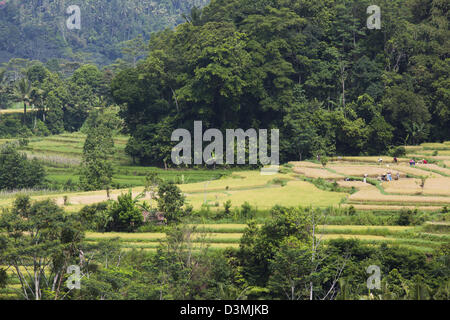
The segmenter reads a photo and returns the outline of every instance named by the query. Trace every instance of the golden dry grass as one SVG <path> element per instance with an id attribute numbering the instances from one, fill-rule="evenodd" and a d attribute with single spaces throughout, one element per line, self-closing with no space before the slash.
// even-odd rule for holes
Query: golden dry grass
<path id="1" fill-rule="evenodd" d="M 446 168 L 444 168 L 435 164 L 417 164 L 416 167 L 419 168 L 427 169 L 436 170 L 445 174 L 450 175 L 450 169 Z"/>
<path id="2" fill-rule="evenodd" d="M 337 164 L 342 163 L 346 164 L 351 163 L 367 163 L 371 164 L 378 165 L 378 159 L 382 159 L 383 160 L 383 164 L 393 164 L 394 162 L 393 157 L 383 155 L 381 156 L 353 156 L 335 157 L 331 158 L 332 161 Z M 398 158 L 399 163 L 400 162 L 406 163 L 410 160 L 407 158 Z"/>
<path id="3" fill-rule="evenodd" d="M 391 193 L 407 194 L 414 195 L 422 192 L 422 188 L 420 186 L 422 180 L 416 179 L 401 179 L 397 181 L 383 182 L 382 186 L 386 192 Z M 450 196 L 450 178 L 431 178 L 426 180 L 424 189 L 422 194 L 435 195 Z"/>
<path id="4" fill-rule="evenodd" d="M 407 195 L 383 195 L 377 188 L 373 187 L 374 188 L 367 188 L 359 191 L 349 196 L 349 200 L 352 202 L 358 202 L 379 203 L 387 203 L 391 202 L 394 204 L 402 203 L 409 204 L 417 204 L 444 205 L 450 205 L 450 197 L 436 196 L 421 196 L 417 195 L 413 196 Z"/>
<path id="5" fill-rule="evenodd" d="M 313 168 L 309 168 L 303 167 L 305 168 L 299 168 L 297 167 L 292 170 L 296 173 L 304 175 L 309 178 L 313 178 L 334 179 L 344 179 L 344 177 L 338 174 L 333 173 L 326 170 L 326 169 Z"/>
<path id="6" fill-rule="evenodd" d="M 253 188 L 266 186 L 271 181 L 275 179 L 294 179 L 288 175 L 284 174 L 266 175 L 261 175 L 260 171 L 244 171 L 242 172 L 233 173 L 230 177 L 225 177 L 225 178 L 208 182 L 203 182 L 188 184 L 180 185 L 181 190 L 186 193 L 194 193 L 199 192 L 203 193 L 206 189 L 208 192 L 213 191 L 236 190 L 243 189 L 249 189 Z"/>
<path id="7" fill-rule="evenodd" d="M 23 113 L 23 109 L 0 109 L 0 114 L 8 114 L 19 113 Z"/>
<path id="8" fill-rule="evenodd" d="M 443 206 L 412 206 L 404 205 L 406 206 L 400 205 L 387 205 L 365 204 L 343 204 L 342 207 L 348 207 L 352 206 L 357 210 L 369 211 L 373 210 L 382 211 L 398 211 L 406 209 L 408 210 L 412 210 L 417 209 L 423 211 L 437 211 L 443 208 L 441 207 Z"/>
<path id="9" fill-rule="evenodd" d="M 425 158 L 429 159 L 438 160 L 450 160 L 450 156 L 446 155 L 440 155 L 434 156 L 422 154 L 410 154 L 410 157 L 421 158 L 427 157 Z"/>
<path id="10" fill-rule="evenodd" d="M 438 177 L 442 177 L 442 175 L 432 172 L 428 172 L 424 170 L 422 170 L 418 168 L 409 166 L 409 164 L 399 164 L 401 165 L 391 167 L 395 170 L 397 170 L 404 173 L 413 175 L 418 176 L 423 176 Z"/>
<path id="11" fill-rule="evenodd" d="M 228 239 L 237 240 L 241 238 L 242 237 L 242 233 L 196 233 L 194 234 L 193 235 L 193 239 L 198 239 L 204 237 L 207 239 Z"/>
<path id="12" fill-rule="evenodd" d="M 393 175 L 397 172 L 396 168 L 400 166 L 384 165 L 377 166 L 365 165 L 330 165 L 329 168 L 339 173 L 343 174 L 347 176 L 358 176 L 363 177 L 366 173 L 370 177 L 377 177 L 383 174 L 386 174 L 389 170 Z M 406 176 L 404 173 L 400 173 L 401 178 Z"/>
<path id="13" fill-rule="evenodd" d="M 320 233 L 320 230 L 343 230 L 362 231 L 366 231 L 370 229 L 373 230 L 381 229 L 385 229 L 391 231 L 404 231 L 412 229 L 414 229 L 414 227 L 408 226 L 372 226 L 352 225 L 322 225 L 318 227 Z"/>
<path id="14" fill-rule="evenodd" d="M 322 168 L 322 165 L 320 164 L 307 161 L 292 161 L 294 162 L 288 162 L 295 167 L 302 168 Z"/>
<path id="15" fill-rule="evenodd" d="M 388 238 L 383 236 L 369 235 L 359 235 L 339 234 L 325 234 L 321 235 L 316 236 L 324 240 L 337 239 L 341 238 L 346 239 L 350 239 L 369 240 L 376 240 L 380 241 L 389 240 L 396 240 L 393 238 Z"/>
<path id="16" fill-rule="evenodd" d="M 337 181 L 338 185 L 342 187 L 346 187 L 349 188 L 354 187 L 359 189 L 368 187 L 371 185 L 367 183 L 365 183 L 362 181 L 348 181 L 340 180 L 342 181 Z"/>
<path id="17" fill-rule="evenodd" d="M 223 230 L 226 229 L 230 230 L 239 229 L 245 229 L 247 226 L 247 224 L 232 224 L 226 223 L 228 224 L 191 224 L 187 226 L 198 228 L 196 229 L 200 229 Z"/>
<path id="18" fill-rule="evenodd" d="M 106 239 L 115 238 L 117 237 L 121 239 L 128 240 L 156 240 L 163 239 L 167 236 L 166 235 L 165 233 L 126 233 L 112 232 L 106 233 L 90 232 L 86 232 L 86 238 L 93 239 Z"/>
<path id="19" fill-rule="evenodd" d="M 317 188 L 312 184 L 304 181 L 289 181 L 286 186 L 282 187 L 278 186 L 270 187 L 258 188 L 247 190 L 237 190 L 225 192 L 210 192 L 205 194 L 201 193 L 191 194 L 187 194 L 187 201 L 195 208 L 200 208 L 205 200 L 212 204 L 218 203 L 221 207 L 226 200 L 231 200 L 233 207 L 240 206 L 246 202 L 259 209 L 268 209 L 277 204 L 285 206 L 303 206 L 326 207 L 336 205 L 348 194 L 344 193 L 323 191 Z"/>

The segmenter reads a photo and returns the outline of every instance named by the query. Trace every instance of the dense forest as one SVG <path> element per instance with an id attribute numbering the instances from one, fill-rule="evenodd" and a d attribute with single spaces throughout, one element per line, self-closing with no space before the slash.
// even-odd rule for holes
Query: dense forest
<path id="1" fill-rule="evenodd" d="M 276 1 L 216 0 L 200 12 L 194 10 L 190 22 L 160 33 L 151 40 L 149 57 L 136 68 L 122 71 L 112 80 L 112 93 L 116 102 L 124 105 L 123 114 L 128 130 L 133 137 L 128 150 L 144 162 L 156 162 L 161 160 L 162 148 L 167 142 L 163 133 L 168 128 L 191 128 L 194 120 L 201 119 L 207 128 L 280 128 L 281 161 L 304 158 L 317 154 L 375 154 L 384 152 L 394 145 L 419 143 L 426 140 L 449 139 L 449 59 L 448 2 L 419 0 L 375 1 L 382 7 L 382 30 L 368 30 L 366 9 L 374 1 Z"/>
<path id="2" fill-rule="evenodd" d="M 10 58 L 23 58 L 35 60 L 46 60 L 50 58 L 63 58 L 94 62 L 103 65 L 110 63 L 121 57 L 121 43 L 141 35 L 148 40 L 152 32 L 172 27 L 184 21 L 182 14 L 188 13 L 193 6 L 202 6 L 208 1 L 200 0 L 94 0 L 7 0 L 0 10 L 0 62 L 6 61 Z M 81 12 L 81 30 L 69 30 L 66 26 L 66 20 L 71 16 L 65 12 L 70 5 L 79 5 Z"/>
<path id="3" fill-rule="evenodd" d="M 162 165 L 170 158 L 171 143 L 170 134 L 177 128 L 192 129 L 194 120 L 202 120 L 205 128 L 217 128 L 223 131 L 228 128 L 280 129 L 281 161 L 306 158 L 319 154 L 330 155 L 378 154 L 394 150 L 394 146 L 449 139 L 450 133 L 449 92 L 448 2 L 440 0 L 416 0 L 376 1 L 382 8 L 381 30 L 369 30 L 366 25 L 368 1 L 250 1 L 242 0 L 224 1 L 216 0 L 202 10 L 195 7 L 189 15 L 183 15 L 185 22 L 174 29 L 166 29 L 152 36 L 149 46 L 145 44 L 146 32 L 138 36 L 139 28 L 132 34 L 113 21 L 127 21 L 119 17 L 109 19 L 110 25 L 87 19 L 79 37 L 94 39 L 89 33 L 100 32 L 102 41 L 84 44 L 90 50 L 105 49 L 133 36 L 138 37 L 126 41 L 121 49 L 123 57 L 102 69 L 76 60 L 47 59 L 44 64 L 15 58 L 4 64 L 3 87 L 13 86 L 22 81 L 29 82 L 34 99 L 28 103 L 42 110 L 42 120 L 53 135 L 65 130 L 76 131 L 81 127 L 90 109 L 114 103 L 121 106 L 121 116 L 125 122 L 124 132 L 132 135 L 127 148 L 128 154 L 142 163 Z M 28 8 L 13 5 L 2 10 L 1 14 L 13 17 L 15 8 Z M 20 52 L 27 52 L 28 41 L 21 41 Z M 9 36 L 1 44 L 9 48 L 8 39 L 21 39 Z M 95 5 L 96 10 L 102 11 L 102 5 Z M 112 59 L 119 54 L 105 54 Z M 89 28 L 90 23 L 101 29 Z M 110 10 L 119 15 L 121 10 Z M 173 4 L 174 11 L 181 6 Z M 53 4 L 41 8 L 54 8 Z M 36 120 L 32 125 L 36 131 Z"/>

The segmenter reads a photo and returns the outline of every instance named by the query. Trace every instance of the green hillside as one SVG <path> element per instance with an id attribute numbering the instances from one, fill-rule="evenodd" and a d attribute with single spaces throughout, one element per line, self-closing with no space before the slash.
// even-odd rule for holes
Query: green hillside
<path id="1" fill-rule="evenodd" d="M 188 13 L 193 6 L 203 6 L 208 0 L 89 0 L 60 1 L 38 0 L 23 1 L 19 0 L 10 0 L 0 7 L 0 57 L 0 62 L 4 62 L 12 58 L 22 58 L 38 60 L 47 60 L 51 58 L 64 58 L 69 59 L 82 57 L 102 65 L 110 63 L 121 56 L 120 43 L 134 38 L 141 34 L 148 40 L 150 33 L 172 27 L 185 21 L 181 14 Z M 70 5 L 78 5 L 81 10 L 81 30 L 69 30 L 66 26 L 66 20 L 71 16 L 65 12 Z"/>

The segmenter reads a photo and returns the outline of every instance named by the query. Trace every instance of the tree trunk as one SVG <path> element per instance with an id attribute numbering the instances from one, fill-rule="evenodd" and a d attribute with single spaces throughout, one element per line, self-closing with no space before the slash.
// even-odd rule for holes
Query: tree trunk
<path id="1" fill-rule="evenodd" d="M 26 124 L 26 120 L 27 108 L 25 101 L 24 103 L 24 112 L 23 119 L 23 123 Z"/>

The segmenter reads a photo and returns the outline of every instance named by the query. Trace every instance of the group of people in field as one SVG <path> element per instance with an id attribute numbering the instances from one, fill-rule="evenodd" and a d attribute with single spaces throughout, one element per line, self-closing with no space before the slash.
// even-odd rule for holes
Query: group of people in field
<path id="1" fill-rule="evenodd" d="M 400 173 L 396 172 L 394 179 L 390 170 L 388 170 L 388 171 L 379 176 L 378 179 L 380 181 L 386 181 L 388 182 L 393 180 L 399 180 L 400 178 Z M 417 164 L 416 163 L 415 159 L 411 159 L 409 162 L 410 166 L 414 166 Z M 418 164 L 428 164 L 428 160 L 424 159 L 420 161 L 418 161 Z M 393 157 L 393 163 L 397 165 L 399 161 L 397 157 Z M 379 157 L 378 162 L 379 166 L 383 163 L 383 159 Z M 364 176 L 364 180 L 363 180 L 365 183 L 368 176 L 366 173 Z M 389 168 L 389 164 L 388 163 L 387 168 Z"/>
<path id="2" fill-rule="evenodd" d="M 413 159 L 412 158 L 409 162 L 410 166 L 414 166 L 416 165 L 416 161 Z M 419 160 L 418 164 L 428 164 L 428 161 L 425 159 L 424 159 L 420 161 Z"/>

